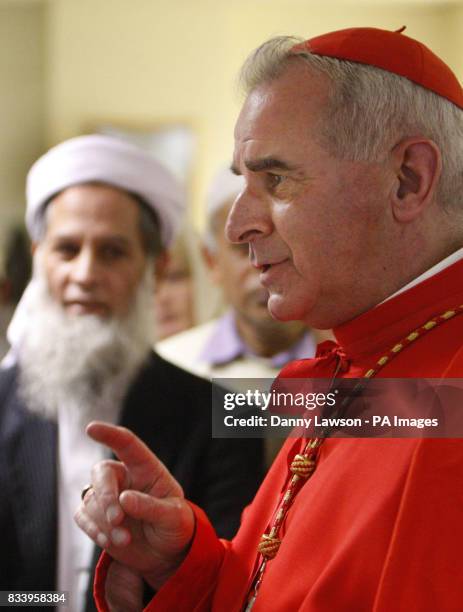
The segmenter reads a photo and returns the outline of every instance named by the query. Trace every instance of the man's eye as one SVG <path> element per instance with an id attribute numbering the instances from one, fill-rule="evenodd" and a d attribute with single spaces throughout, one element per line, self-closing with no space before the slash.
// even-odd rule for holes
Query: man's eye
<path id="1" fill-rule="evenodd" d="M 64 259 L 70 259 L 77 255 L 79 251 L 79 247 L 77 245 L 70 243 L 59 243 L 55 245 L 54 250 L 57 253 Z"/>
<path id="2" fill-rule="evenodd" d="M 107 260 L 113 260 L 118 259 L 124 257 L 125 253 L 125 252 L 122 248 L 114 246 L 107 246 L 102 249 L 101 252 L 102 257 Z"/>
<path id="3" fill-rule="evenodd" d="M 283 182 L 286 177 L 282 175 L 270 173 L 268 173 L 267 176 L 267 181 L 270 188 L 273 189 L 279 186 Z"/>

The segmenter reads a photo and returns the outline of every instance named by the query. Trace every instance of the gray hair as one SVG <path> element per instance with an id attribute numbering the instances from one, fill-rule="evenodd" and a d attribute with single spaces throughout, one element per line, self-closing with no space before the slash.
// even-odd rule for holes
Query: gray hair
<path id="1" fill-rule="evenodd" d="M 154 258 L 160 254 L 164 249 L 161 236 L 160 224 L 156 214 L 144 200 L 136 194 L 127 192 L 135 201 L 139 210 L 139 228 L 143 249 L 148 257 Z M 45 203 L 43 211 L 40 217 L 40 225 L 37 233 L 39 242 L 43 240 L 46 235 L 50 205 L 58 194 L 55 194 Z M 86 183 L 89 184 L 102 184 L 100 183 Z"/>
<path id="2" fill-rule="evenodd" d="M 270 39 L 258 48 L 248 57 L 241 71 L 240 82 L 245 92 L 249 93 L 257 87 L 280 77 L 288 67 L 299 58 L 313 71 L 328 77 L 330 85 L 330 100 L 323 112 L 319 128 L 320 143 L 337 157 L 354 161 L 379 161 L 383 155 L 402 139 L 414 136 L 423 136 L 435 142 L 441 152 L 443 168 L 437 191 L 438 201 L 446 208 L 457 207 L 463 191 L 463 111 L 446 99 L 400 76 L 371 66 L 314 54 L 307 50 L 292 52 L 293 46 L 303 40 L 294 37 L 282 36 Z"/>

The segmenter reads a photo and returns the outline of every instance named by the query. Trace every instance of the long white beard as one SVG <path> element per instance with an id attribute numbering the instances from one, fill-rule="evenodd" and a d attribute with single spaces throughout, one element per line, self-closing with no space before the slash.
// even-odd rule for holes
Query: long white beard
<path id="1" fill-rule="evenodd" d="M 56 422 L 59 409 L 72 410 L 82 425 L 94 419 L 116 421 L 129 386 L 149 353 L 154 336 L 152 307 L 153 285 L 153 269 L 149 265 L 129 313 L 124 319 L 105 320 L 94 315 L 70 316 L 51 298 L 43 275 L 37 267 L 35 272 L 32 315 L 27 318 L 18 356 L 20 377 L 19 391 L 29 410 Z"/>

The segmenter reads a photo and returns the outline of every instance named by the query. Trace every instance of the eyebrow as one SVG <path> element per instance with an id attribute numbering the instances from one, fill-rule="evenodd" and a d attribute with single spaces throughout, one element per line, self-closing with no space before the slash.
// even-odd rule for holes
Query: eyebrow
<path id="1" fill-rule="evenodd" d="M 83 235 L 72 231 L 65 230 L 60 233 L 56 233 L 56 234 L 50 238 L 53 242 L 80 240 Z M 130 240 L 126 236 L 115 234 L 116 235 L 104 236 L 96 236 L 95 239 L 96 242 L 107 242 L 116 243 L 121 245 L 130 245 Z"/>
<path id="2" fill-rule="evenodd" d="M 266 157 L 258 159 L 244 161 L 245 165 L 250 171 L 254 172 L 258 172 L 266 170 L 277 170 L 292 171 L 297 169 L 297 167 L 277 158 L 269 157 Z M 236 166 L 232 165 L 230 169 L 233 173 L 237 175 L 241 175 L 241 173 Z"/>

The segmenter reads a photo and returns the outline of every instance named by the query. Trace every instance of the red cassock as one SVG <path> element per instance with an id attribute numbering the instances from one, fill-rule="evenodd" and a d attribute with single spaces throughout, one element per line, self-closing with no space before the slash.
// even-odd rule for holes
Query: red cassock
<path id="1" fill-rule="evenodd" d="M 268 563 L 253 612 L 455 612 L 463 610 L 463 439 L 341 439 L 329 438 L 321 446 L 316 470 L 297 495 L 282 527 L 282 543 L 276 557 Z M 244 512 L 241 528 L 232 543 L 218 540 L 202 511 L 196 508 L 197 528 L 190 552 L 177 572 L 154 597 L 147 609 L 151 611 L 195 611 L 238 612 L 243 610 L 259 558 L 256 551 L 262 533 L 266 532 L 288 481 L 288 468 L 295 454 L 301 451 L 304 440 L 289 437 L 252 503 Z M 344 377 L 360 377 L 397 343 L 430 320 L 463 304 L 463 261 L 457 263 L 336 329 L 336 339 L 342 348 Z M 463 314 L 458 314 L 407 345 L 379 372 L 378 377 L 397 378 L 460 378 L 463 374 Z M 318 358 L 296 362 L 286 367 L 280 376 L 299 378 L 332 377 L 340 348 L 331 342 Z M 105 555 L 101 559 L 95 589 L 100 610 L 106 609 L 103 595 L 105 574 L 110 558 Z"/>

